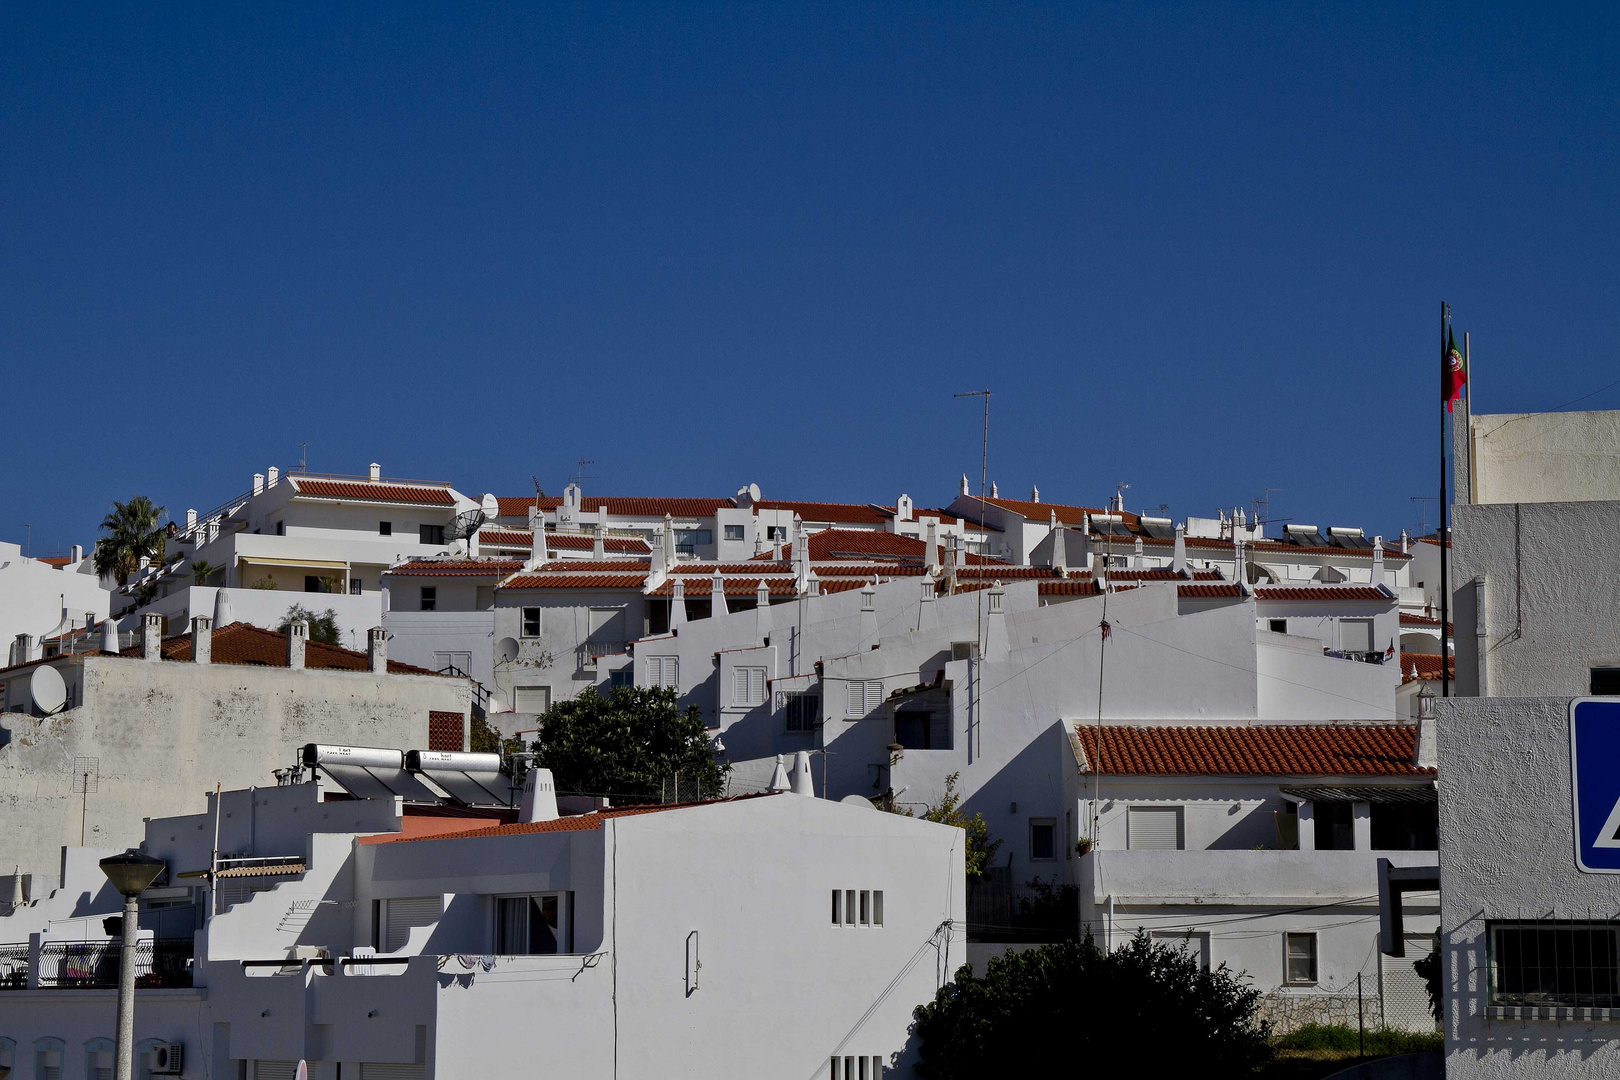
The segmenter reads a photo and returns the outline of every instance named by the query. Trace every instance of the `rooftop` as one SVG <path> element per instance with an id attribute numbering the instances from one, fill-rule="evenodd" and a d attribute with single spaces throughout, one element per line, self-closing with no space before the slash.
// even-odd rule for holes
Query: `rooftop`
<path id="1" fill-rule="evenodd" d="M 1082 769 L 1108 775 L 1267 776 L 1294 777 L 1433 777 L 1436 770 L 1413 765 L 1417 726 L 1400 724 L 1352 724 L 1277 726 L 1191 727 L 1142 727 L 1076 724 L 1075 731 Z"/>

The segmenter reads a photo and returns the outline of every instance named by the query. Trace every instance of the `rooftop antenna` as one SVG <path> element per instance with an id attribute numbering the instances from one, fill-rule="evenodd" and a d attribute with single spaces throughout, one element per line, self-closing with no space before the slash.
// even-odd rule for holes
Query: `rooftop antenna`
<path id="1" fill-rule="evenodd" d="M 1424 536 L 1428 534 L 1428 527 L 1426 521 L 1426 506 L 1427 502 L 1436 500 L 1435 496 L 1411 496 L 1410 500 L 1419 503 L 1419 519 L 1418 536 Z"/>
<path id="2" fill-rule="evenodd" d="M 31 557 L 31 523 L 25 523 L 25 557 Z"/>
<path id="3" fill-rule="evenodd" d="M 597 463 L 593 460 L 587 459 L 582 456 L 576 463 L 576 472 L 573 478 L 573 483 L 578 485 L 584 480 L 593 480 L 597 477 L 586 475 L 584 471 L 586 467 Z"/>
<path id="4" fill-rule="evenodd" d="M 1112 508 L 1122 513 L 1124 510 L 1123 491 L 1130 489 L 1130 483 L 1120 482 L 1116 486 L 1115 506 Z"/>
<path id="5" fill-rule="evenodd" d="M 981 537 L 985 532 L 986 507 L 988 430 L 988 410 L 992 391 L 987 388 L 982 390 L 953 394 L 954 398 L 982 397 L 983 401 L 983 427 L 981 457 L 981 483 L 978 503 L 980 512 L 979 519 Z M 976 606 L 978 618 L 977 645 L 981 660 L 973 666 L 975 685 L 978 680 L 978 669 L 982 664 L 984 645 L 983 620 L 983 594 L 987 591 L 981 588 L 976 597 Z M 977 757 L 982 748 L 978 740 L 980 718 L 977 701 L 977 685 L 974 689 L 975 700 L 973 733 L 975 741 L 969 744 L 971 757 Z"/>
<path id="6" fill-rule="evenodd" d="M 307 442 L 301 442 L 300 470 L 301 474 L 307 474 Z"/>

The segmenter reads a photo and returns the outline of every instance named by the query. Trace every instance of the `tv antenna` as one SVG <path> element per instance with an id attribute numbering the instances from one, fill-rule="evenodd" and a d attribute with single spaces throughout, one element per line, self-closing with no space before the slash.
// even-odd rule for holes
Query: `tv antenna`
<path id="1" fill-rule="evenodd" d="M 300 458 L 300 474 L 307 474 L 307 442 L 300 442 L 301 453 Z"/>
<path id="2" fill-rule="evenodd" d="M 597 478 L 585 474 L 586 467 L 596 464 L 594 460 L 587 459 L 582 456 L 576 463 L 576 472 L 573 478 L 573 484 L 578 485 L 585 480 L 593 480 Z"/>
<path id="3" fill-rule="evenodd" d="M 979 496 L 980 524 L 981 535 L 985 533 L 986 508 L 988 429 L 988 411 L 992 391 L 987 388 L 982 390 L 953 394 L 954 398 L 982 397 L 983 401 L 983 424 L 981 458 L 981 483 Z M 981 589 L 976 592 L 976 606 L 978 617 L 977 646 L 981 656 L 984 650 L 983 603 L 981 598 L 987 590 Z M 970 734 L 970 762 L 982 752 L 982 737 L 979 733 L 979 719 L 976 712 L 974 726 Z M 979 682 L 978 665 L 973 665 L 975 683 Z M 973 690 L 976 696 L 981 687 L 975 686 Z"/>
<path id="4" fill-rule="evenodd" d="M 1411 496 L 1410 500 L 1419 504 L 1419 519 L 1418 536 L 1428 535 L 1428 528 L 1426 518 L 1426 504 L 1431 501 L 1437 501 L 1437 496 Z"/>

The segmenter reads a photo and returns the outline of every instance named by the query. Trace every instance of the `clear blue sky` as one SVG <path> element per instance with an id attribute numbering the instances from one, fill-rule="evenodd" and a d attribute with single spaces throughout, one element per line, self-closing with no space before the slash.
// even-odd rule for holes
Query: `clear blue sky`
<path id="1" fill-rule="evenodd" d="M 295 465 L 306 440 L 310 469 L 448 479 L 469 493 L 559 489 L 583 455 L 598 494 L 729 494 L 753 480 L 770 496 L 945 503 L 979 462 L 979 410 L 952 392 L 992 387 L 990 473 L 1005 494 L 1096 504 L 1128 481 L 1127 505 L 1203 515 L 1277 487 L 1275 515 L 1394 534 L 1437 487 L 1438 301 L 1473 335 L 1477 410 L 1549 409 L 1620 377 L 1617 15 L 1614 9 L 1321 5 L 386 5 L 77 7 L 38 3 L 0 9 L 0 537 L 20 542 L 31 521 L 35 553 L 91 537 L 110 500 L 142 491 L 179 514 L 243 491 L 253 471 Z M 1620 386 L 1581 405 L 1620 408 Z"/>

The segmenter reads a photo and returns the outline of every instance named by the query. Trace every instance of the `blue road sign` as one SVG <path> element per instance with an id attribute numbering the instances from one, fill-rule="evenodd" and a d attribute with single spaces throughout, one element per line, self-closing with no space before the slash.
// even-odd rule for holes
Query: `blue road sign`
<path id="1" fill-rule="evenodd" d="M 1583 873 L 1620 873 L 1620 697 L 1575 699 L 1570 705 L 1570 728 L 1575 851 L 1576 865 Z"/>

